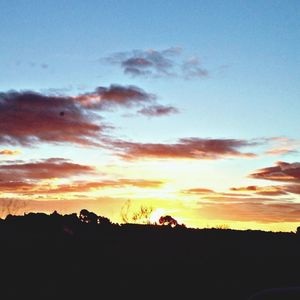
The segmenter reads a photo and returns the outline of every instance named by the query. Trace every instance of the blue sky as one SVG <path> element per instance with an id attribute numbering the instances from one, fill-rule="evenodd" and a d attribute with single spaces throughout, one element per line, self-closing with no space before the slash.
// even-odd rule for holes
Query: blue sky
<path id="1" fill-rule="evenodd" d="M 158 104 L 175 108 L 180 112 L 155 118 L 137 114 L 129 108 L 114 108 L 100 115 L 114 128 L 107 134 L 111 137 L 139 143 L 175 143 L 181 138 L 195 137 L 205 139 L 232 139 L 252 141 L 256 139 L 286 138 L 286 142 L 268 142 L 256 147 L 257 158 L 231 158 L 209 161 L 197 160 L 192 173 L 208 187 L 224 190 L 236 185 L 267 184 L 263 181 L 246 178 L 249 174 L 260 168 L 271 167 L 278 161 L 297 162 L 300 136 L 299 130 L 300 92 L 299 84 L 300 72 L 300 1 L 89 1 L 0 1 L 0 92 L 6 93 L 11 90 L 22 91 L 32 91 L 45 95 L 55 91 L 61 95 L 74 97 L 94 91 L 97 86 L 107 87 L 113 84 L 124 86 L 132 85 L 156 96 Z M 34 146 L 35 151 L 23 145 L 0 145 L 3 149 L 12 146 L 21 150 L 20 159 L 25 161 L 55 157 L 61 157 L 83 163 L 101 165 L 105 170 L 109 164 L 124 165 L 138 176 L 141 169 L 151 172 L 151 168 L 140 163 L 123 162 L 107 149 L 86 149 L 68 144 L 42 143 Z M 110 64 L 108 59 L 121 52 L 131 55 L 135 49 L 144 55 L 151 49 L 160 53 L 167 49 L 182 49 L 170 58 L 178 70 L 177 76 L 132 76 L 125 74 L 120 64 Z M 184 78 L 178 69 L 187 61 L 197 61 L 197 66 L 208 73 L 204 76 Z M 273 147 L 291 151 L 274 155 L 263 155 Z M 177 174 L 182 170 L 188 173 L 190 161 L 178 167 Z M 216 181 L 211 177 L 204 179 L 206 174 L 217 174 Z M 167 177 L 172 174 L 162 172 Z"/>
<path id="2" fill-rule="evenodd" d="M 300 6 L 298 1 L 211 1 L 150 1 L 58 1 L 1 1 L 1 54 L 0 62 L 2 71 L 1 90 L 14 89 L 31 89 L 38 90 L 52 88 L 92 88 L 101 84 L 119 83 L 140 84 L 146 89 L 159 94 L 165 101 L 172 102 L 189 109 L 195 107 L 195 102 L 199 103 L 199 113 L 209 114 L 213 111 L 228 130 L 220 135 L 234 133 L 234 128 L 242 125 L 243 135 L 251 136 L 253 115 L 249 112 L 254 112 L 259 128 L 265 127 L 266 133 L 287 135 L 296 130 L 296 119 L 299 108 L 299 89 L 297 85 L 299 74 L 299 16 Z M 186 56 L 198 56 L 203 64 L 210 72 L 210 77 L 202 81 L 196 80 L 188 82 L 171 79 L 165 80 L 138 80 L 124 76 L 119 70 L 98 61 L 114 52 L 136 49 L 164 49 L 176 46 L 183 47 Z M 278 115 L 275 131 L 273 119 Z M 209 120 L 205 119 L 200 125 L 205 126 Z M 243 115 L 242 120 L 236 115 Z M 211 133 L 216 134 L 220 128 Z"/>

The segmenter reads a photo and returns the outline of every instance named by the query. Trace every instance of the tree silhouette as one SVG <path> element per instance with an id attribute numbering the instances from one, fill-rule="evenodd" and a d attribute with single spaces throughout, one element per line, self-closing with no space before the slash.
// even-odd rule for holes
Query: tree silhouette
<path id="1" fill-rule="evenodd" d="M 111 223 L 111 222 L 108 218 L 101 216 L 99 216 L 93 212 L 91 212 L 86 209 L 82 209 L 80 212 L 79 216 L 79 220 L 84 223 L 93 224 L 110 225 Z"/>
<path id="2" fill-rule="evenodd" d="M 159 220 L 159 224 L 173 227 L 177 226 L 178 224 L 177 220 L 170 216 L 171 215 L 167 215 L 165 216 L 161 216 Z"/>
<path id="3" fill-rule="evenodd" d="M 84 223 L 93 224 L 97 224 L 98 222 L 98 217 L 95 213 L 91 212 L 86 209 L 82 209 L 80 212 L 79 216 L 79 220 Z"/>

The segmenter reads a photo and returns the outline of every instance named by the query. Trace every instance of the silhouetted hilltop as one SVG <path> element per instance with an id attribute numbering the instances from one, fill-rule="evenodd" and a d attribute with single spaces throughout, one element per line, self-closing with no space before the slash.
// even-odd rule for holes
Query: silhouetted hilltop
<path id="1" fill-rule="evenodd" d="M 294 286 L 300 286 L 300 236 L 294 233 L 279 233 L 250 230 L 246 231 L 213 229 L 193 229 L 182 226 L 122 224 L 114 224 L 108 219 L 83 209 L 78 217 L 76 214 L 62 215 L 55 212 L 50 215 L 39 213 L 30 213 L 23 216 L 9 216 L 4 220 L 0 220 L 1 263 L 1 293 L 8 299 L 32 298 L 36 296 L 41 299 L 99 299 L 103 297 L 120 298 L 162 298 L 166 297 L 186 299 L 194 298 L 207 300 L 214 299 L 246 300 L 249 296 L 257 291 L 267 288 Z"/>

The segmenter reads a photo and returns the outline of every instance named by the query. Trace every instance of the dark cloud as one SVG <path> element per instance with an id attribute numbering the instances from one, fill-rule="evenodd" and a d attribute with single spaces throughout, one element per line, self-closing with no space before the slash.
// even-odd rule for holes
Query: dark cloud
<path id="1" fill-rule="evenodd" d="M 156 96 L 148 93 L 141 89 L 135 86 L 128 86 L 112 85 L 108 87 L 97 87 L 93 92 L 89 92 L 75 96 L 53 95 L 39 93 L 31 91 L 11 91 L 4 93 L 0 93 L 0 144 L 31 146 L 41 142 L 56 143 L 70 143 L 88 146 L 101 146 L 101 136 L 103 136 L 108 126 L 103 123 L 98 113 L 118 107 L 124 108 L 141 107 L 150 113 L 154 104 L 157 108 L 157 115 L 166 114 L 176 110 L 175 108 L 161 106 L 156 103 Z"/>
<path id="2" fill-rule="evenodd" d="M 176 113 L 180 112 L 176 108 L 172 106 L 157 105 L 153 105 L 151 106 L 145 107 L 142 109 L 138 111 L 138 113 L 144 115 L 152 117 L 162 116 Z"/>
<path id="3" fill-rule="evenodd" d="M 153 49 L 143 50 L 131 50 L 133 51 L 115 53 L 105 59 L 110 63 L 119 65 L 124 73 L 134 77 L 138 76 L 153 77 L 164 77 L 177 76 L 186 78 L 187 79 L 208 77 L 208 71 L 202 67 L 198 58 L 183 59 L 182 54 L 182 49 L 178 47 L 173 47 L 163 50 L 157 50 Z"/>
<path id="4" fill-rule="evenodd" d="M 300 184 L 300 164 L 299 162 L 289 163 L 280 161 L 279 160 L 274 167 L 269 167 L 258 170 L 255 172 L 249 175 L 249 177 L 257 179 L 261 179 L 268 180 L 286 182 L 299 182 Z"/>
<path id="5" fill-rule="evenodd" d="M 13 92 L 0 93 L 0 144 L 4 144 L 30 146 L 40 142 L 63 143 L 74 143 L 84 145 L 97 145 L 97 140 L 104 127 L 96 122 L 98 118 L 93 112 L 83 109 L 75 100 L 68 97 L 63 97 L 47 96 L 30 91 L 26 92 Z M 60 113 L 64 112 L 63 118 Z"/>
<path id="6" fill-rule="evenodd" d="M 226 139 L 212 139 L 190 138 L 184 138 L 173 144 L 149 143 L 141 143 L 129 142 L 120 140 L 110 141 L 111 146 L 115 148 L 115 150 L 119 156 L 126 160 L 147 159 L 155 158 L 164 159 L 176 159 L 180 158 L 193 159 L 207 159 L 211 160 L 232 157 L 246 157 L 250 158 L 256 156 L 256 154 L 247 152 L 240 152 L 239 149 L 244 147 L 257 145 L 255 143 L 244 140 Z"/>

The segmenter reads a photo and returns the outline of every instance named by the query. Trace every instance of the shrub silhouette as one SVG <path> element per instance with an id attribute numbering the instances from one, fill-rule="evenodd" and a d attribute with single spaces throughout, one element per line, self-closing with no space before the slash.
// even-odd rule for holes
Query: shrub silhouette
<path id="1" fill-rule="evenodd" d="M 133 210 L 131 205 L 131 201 L 127 200 L 121 209 L 121 217 L 123 222 L 126 223 L 146 224 L 150 224 L 150 216 L 154 209 L 150 206 L 141 205 L 137 210 Z"/>

